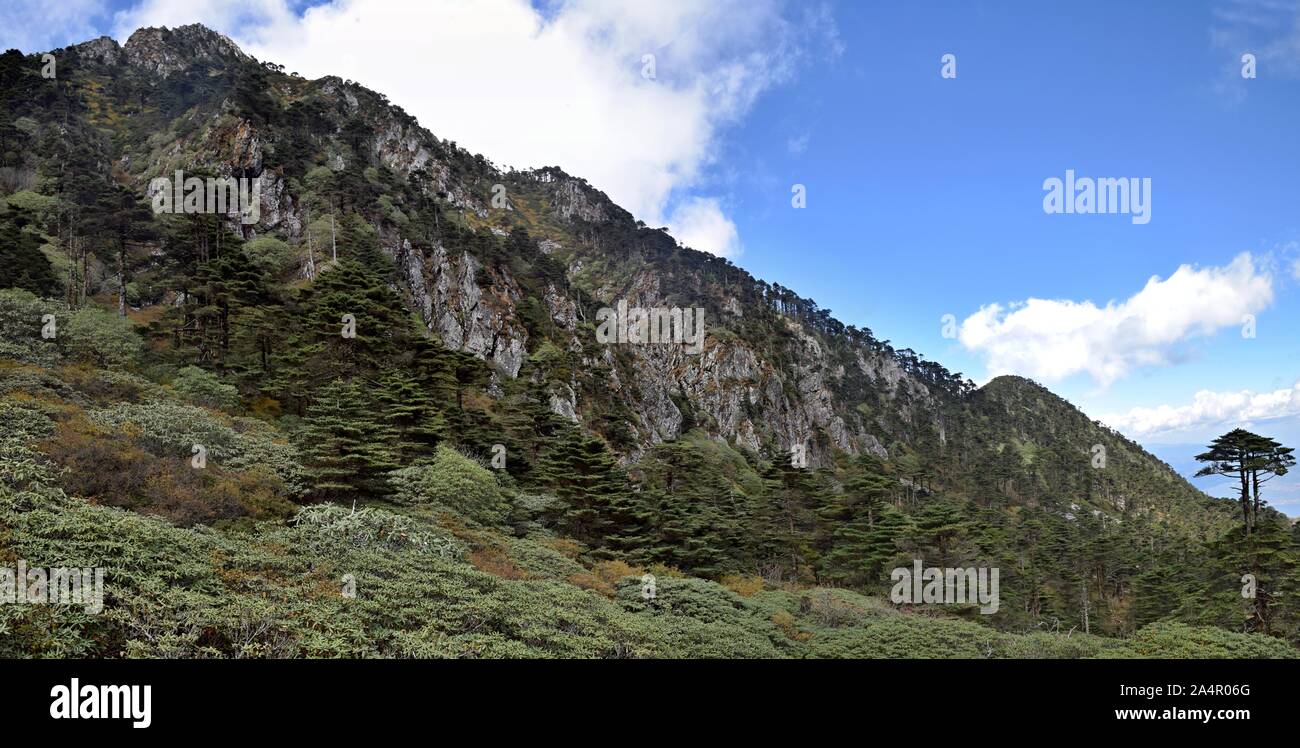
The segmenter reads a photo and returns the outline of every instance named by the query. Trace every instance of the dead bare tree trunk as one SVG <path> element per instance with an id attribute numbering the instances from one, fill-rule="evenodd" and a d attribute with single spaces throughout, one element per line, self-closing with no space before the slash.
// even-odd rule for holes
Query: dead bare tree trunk
<path id="1" fill-rule="evenodd" d="M 118 306 L 119 316 L 126 317 L 125 291 L 125 242 L 121 240 L 118 255 Z"/>
<path id="2" fill-rule="evenodd" d="M 308 257 L 307 272 L 308 278 L 314 280 L 316 276 L 316 271 L 314 257 L 314 251 L 312 246 L 310 224 L 310 216 L 309 211 L 304 206 L 304 214 L 305 230 L 308 248 Z"/>

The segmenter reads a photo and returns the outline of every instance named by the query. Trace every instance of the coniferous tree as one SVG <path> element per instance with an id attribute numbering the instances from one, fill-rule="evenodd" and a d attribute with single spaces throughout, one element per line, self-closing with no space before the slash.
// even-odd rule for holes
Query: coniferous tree
<path id="1" fill-rule="evenodd" d="M 952 502 L 945 500 L 935 500 L 928 503 L 914 518 L 909 543 L 916 552 L 924 555 L 929 565 L 944 567 L 953 567 L 963 565 L 967 549 L 965 543 L 969 527 L 960 509 Z"/>
<path id="2" fill-rule="evenodd" d="M 357 262 L 342 259 L 338 265 L 320 274 L 312 285 L 288 306 L 287 332 L 283 350 L 272 359 L 272 373 L 265 385 L 269 393 L 294 402 L 300 412 L 311 399 L 319 382 L 362 375 L 376 377 L 401 353 L 411 347 L 414 334 L 413 324 L 401 301 L 382 279 Z"/>
<path id="3" fill-rule="evenodd" d="M 381 497 L 390 493 L 387 475 L 398 466 L 393 447 L 394 433 L 380 418 L 374 403 L 355 381 L 335 380 L 326 386 L 308 411 L 300 441 L 311 483 L 308 496 L 315 500 L 348 501 Z"/>
<path id="4" fill-rule="evenodd" d="M 552 518 L 556 527 L 566 534 L 592 546 L 601 547 L 618 546 L 631 521 L 626 495 L 627 487 L 624 473 L 602 442 L 576 428 L 566 428 L 554 443 L 544 450 L 537 468 L 537 480 L 560 500 Z"/>
<path id="5" fill-rule="evenodd" d="M 432 456 L 436 445 L 447 436 L 447 423 L 441 411 L 436 407 L 430 394 L 416 378 L 400 370 L 394 370 L 387 373 L 380 383 L 377 396 L 385 423 L 395 432 L 400 456 L 406 461 Z"/>
<path id="6" fill-rule="evenodd" d="M 864 559 L 867 578 L 882 581 L 888 578 L 892 566 L 897 560 L 901 552 L 900 544 L 911 532 L 912 522 L 906 514 L 891 507 L 885 507 L 875 523 L 866 534 L 865 541 L 868 549 Z"/>
<path id="7" fill-rule="evenodd" d="M 55 275 L 51 263 L 40 250 L 40 238 L 26 229 L 32 222 L 31 217 L 12 208 L 8 213 L 0 214 L 0 288 L 16 287 L 25 289 L 39 296 L 58 296 L 61 286 Z"/>
<path id="8" fill-rule="evenodd" d="M 563 419 L 552 411 L 542 384 L 528 385 L 518 381 L 518 390 L 510 394 L 503 402 L 505 413 L 503 418 L 510 458 L 507 462 L 507 469 L 518 481 L 535 484 L 540 481 L 534 474 L 543 450 L 564 427 Z"/>
<path id="9" fill-rule="evenodd" d="M 1135 593 L 1133 607 L 1134 628 L 1138 628 L 1170 616 L 1177 610 L 1186 593 L 1184 581 L 1178 574 L 1176 560 L 1171 557 L 1149 559 L 1145 569 L 1135 580 Z"/>
<path id="10" fill-rule="evenodd" d="M 746 528 L 747 520 L 744 500 L 730 483 L 688 438 L 658 445 L 640 464 L 646 486 L 636 497 L 637 515 L 645 527 L 646 536 L 639 557 L 646 561 L 657 562 L 707 576 L 716 576 L 725 570 L 742 568 L 746 560 Z"/>
<path id="11" fill-rule="evenodd" d="M 1273 466 L 1285 472 L 1289 465 L 1285 462 L 1290 452 L 1278 453 L 1279 445 L 1271 440 L 1238 428 L 1215 439 L 1211 444 L 1209 450 L 1196 456 L 1196 460 L 1208 464 L 1197 472 L 1197 477 L 1217 474 L 1238 479 L 1239 485 L 1239 499 L 1243 520 L 1244 533 L 1249 536 L 1257 520 L 1257 502 L 1252 500 L 1252 486 L 1258 491 L 1258 471 L 1270 472 L 1269 467 Z M 1294 465 L 1294 458 L 1289 462 Z"/>
<path id="12" fill-rule="evenodd" d="M 790 454 L 781 451 L 763 473 L 764 493 L 758 520 L 758 533 L 766 564 L 771 572 L 787 574 L 796 579 L 805 572 L 814 572 L 817 560 L 813 532 L 823 496 L 823 490 L 813 470 L 794 466 Z"/>
<path id="13" fill-rule="evenodd" d="M 873 580 L 868 559 L 871 552 L 871 533 L 885 505 L 885 500 L 896 488 L 897 482 L 885 474 L 880 460 L 865 452 L 856 460 L 850 477 L 846 480 L 842 491 L 819 515 L 825 526 L 821 539 L 822 569 L 828 579 L 845 584 L 863 584 Z"/>

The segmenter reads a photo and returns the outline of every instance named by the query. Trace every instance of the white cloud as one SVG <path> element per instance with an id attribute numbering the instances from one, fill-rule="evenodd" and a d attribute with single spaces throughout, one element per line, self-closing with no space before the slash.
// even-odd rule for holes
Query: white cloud
<path id="1" fill-rule="evenodd" d="M 428 0 L 417 4 L 392 0 L 342 0 L 309 9 L 299 19 L 279 0 L 203 0 L 181 4 L 160 0 L 147 0 L 116 18 L 119 38 L 142 25 L 173 25 L 201 21 L 230 36 L 249 53 L 312 78 L 332 74 L 357 81 L 388 96 L 436 134 L 511 167 L 557 165 L 588 180 L 649 225 L 678 224 L 714 240 L 724 232 L 699 228 L 704 212 L 695 201 L 721 129 L 743 116 L 760 93 L 791 77 L 815 37 L 835 42 L 834 27 L 824 12 L 806 12 L 796 21 L 781 0 L 562 0 L 539 11 L 524 0 Z M 654 80 L 643 77 L 643 56 L 654 55 Z M 699 249 L 735 248 L 734 242 Z"/>
<path id="2" fill-rule="evenodd" d="M 95 19 L 106 15 L 105 0 L 61 0 L 55 3 L 44 0 L 5 0 L 0 6 L 0 50 L 15 48 L 27 54 L 47 51 L 100 36 Z"/>
<path id="3" fill-rule="evenodd" d="M 1291 273 L 1292 277 L 1298 281 L 1300 281 L 1300 258 L 1298 258 L 1292 262 Z"/>
<path id="4" fill-rule="evenodd" d="M 1296 416 L 1300 416 L 1300 380 L 1293 387 L 1262 393 L 1246 390 L 1234 392 L 1215 392 L 1204 390 L 1196 393 L 1191 403 L 1179 406 L 1161 405 L 1153 408 L 1135 407 L 1126 413 L 1102 416 L 1100 420 L 1113 427 L 1136 437 L 1148 436 L 1165 432 L 1215 426 L 1248 424 L 1253 421 Z"/>
<path id="5" fill-rule="evenodd" d="M 1142 290 L 1123 302 L 1112 301 L 1100 308 L 1090 301 L 1032 299 L 1007 305 L 989 304 L 963 321 L 959 334 L 960 343 L 983 359 L 990 376 L 1016 373 L 1052 383 L 1083 371 L 1105 387 L 1139 367 L 1168 364 L 1177 357 L 1182 343 L 1198 336 L 1208 336 L 1225 327 L 1240 328 L 1246 315 L 1265 309 L 1273 300 L 1272 275 L 1256 268 L 1250 253 L 1242 253 L 1226 266 L 1198 269 L 1188 265 L 1180 266 L 1166 281 L 1152 276 Z"/>
<path id="6" fill-rule="evenodd" d="M 723 213 L 715 198 L 693 198 L 677 207 L 668 225 L 670 231 L 683 245 L 728 258 L 736 258 L 740 253 L 741 248 L 737 228 Z"/>

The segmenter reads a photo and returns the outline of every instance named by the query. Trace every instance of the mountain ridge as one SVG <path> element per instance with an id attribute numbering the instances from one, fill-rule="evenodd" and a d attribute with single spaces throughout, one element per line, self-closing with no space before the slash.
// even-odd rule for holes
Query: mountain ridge
<path id="1" fill-rule="evenodd" d="M 67 360 L 108 370 L 112 358 L 60 342 L 62 359 L 20 337 L 5 342 L 22 395 L 53 399 L 70 414 L 40 428 L 42 450 L 68 470 L 66 492 L 162 516 L 179 525 L 285 521 L 294 512 L 328 525 L 331 501 L 398 513 L 394 523 L 431 522 L 469 548 L 474 567 L 507 581 L 562 568 L 570 583 L 616 595 L 597 565 L 633 562 L 718 579 L 744 572 L 777 586 L 823 584 L 870 590 L 892 563 L 923 558 L 944 566 L 990 565 L 1003 567 L 1007 602 L 993 624 L 1019 631 L 1064 623 L 1121 635 L 1163 618 L 1231 620 L 1233 599 L 1209 608 L 1179 610 L 1177 596 L 1155 594 L 1214 558 L 1209 548 L 1233 526 L 1232 504 L 1205 495 L 1134 441 L 1092 419 L 1042 385 L 1017 376 L 997 377 L 981 386 L 866 329 L 844 324 L 814 301 L 646 226 L 590 183 L 555 166 L 509 171 L 434 134 L 383 95 L 332 75 L 310 81 L 244 55 L 229 39 L 199 26 L 137 30 L 124 46 L 104 37 L 62 50 L 54 83 L 39 78 L 36 56 L 0 55 L 0 83 L 6 98 L 3 220 L 40 242 L 54 278 L 42 300 L 0 298 L 26 315 L 61 295 L 67 325 L 99 308 L 121 309 L 144 346 L 125 372 L 86 375 L 57 367 Z M 241 489 L 197 500 L 141 487 L 101 486 L 74 468 L 103 458 L 102 429 L 124 429 L 142 444 L 122 465 L 155 464 L 169 477 L 167 455 L 192 436 L 174 432 L 176 419 L 201 422 Z M 258 220 L 246 225 L 236 212 L 158 215 L 147 210 L 148 185 L 176 173 L 260 179 Z M 597 338 L 598 313 L 621 302 L 636 308 L 702 308 L 708 333 L 698 355 L 678 345 L 610 345 Z M 336 323 L 352 315 L 362 334 L 340 343 Z M 582 563 L 578 567 L 545 554 L 535 542 Z M 449 493 L 440 482 L 446 473 L 465 483 Z"/>
<path id="2" fill-rule="evenodd" d="M 297 97 L 336 96 L 335 105 L 360 113 L 363 99 L 374 108 L 369 156 L 409 177 L 426 168 L 433 174 L 432 191 L 443 194 L 450 205 L 469 215 L 468 225 L 503 232 L 520 224 L 544 239 L 556 228 L 582 231 L 586 224 L 632 232 L 634 242 L 647 249 L 637 259 L 671 263 L 679 257 L 713 275 L 714 288 L 693 287 L 692 292 L 712 296 L 718 319 L 739 308 L 739 293 L 797 322 L 790 330 L 801 347 L 789 352 L 821 356 L 825 341 L 816 337 L 848 338 L 850 365 L 891 391 L 904 390 L 893 401 L 903 411 L 974 391 L 973 384 L 907 349 L 897 351 L 867 330 L 843 325 L 815 303 L 779 285 L 758 279 L 727 260 L 681 246 L 662 230 L 648 229 L 594 186 L 554 166 L 505 173 L 486 159 L 439 139 L 380 93 L 331 75 L 310 81 L 281 75 L 278 86 L 292 86 Z M 517 376 L 529 349 L 527 332 L 510 323 L 513 310 L 508 299 L 519 295 L 509 276 L 495 276 L 490 289 L 471 288 L 481 269 L 476 257 L 450 255 L 437 246 L 408 248 L 408 237 L 386 238 L 385 247 L 398 265 L 402 289 L 429 327 L 452 345 L 489 361 L 508 376 Z M 835 365 L 793 371 L 770 386 L 799 391 L 802 408 L 771 396 L 762 421 L 776 424 L 769 433 L 781 451 L 806 442 L 813 464 L 829 464 L 828 449 L 889 455 L 884 426 L 865 425 L 838 402 L 844 360 Z M 248 64 L 277 75 L 282 68 L 248 56 L 229 38 L 198 23 L 173 28 L 143 28 L 134 31 L 123 46 L 107 36 L 65 48 L 107 65 L 127 64 L 163 79 L 196 65 Z M 307 216 L 275 165 L 268 165 L 256 123 L 204 134 L 221 147 L 198 154 L 222 171 L 263 176 L 263 232 L 281 231 L 301 241 Z M 610 304 L 619 297 L 642 307 L 665 306 L 664 281 L 679 282 L 667 267 L 614 267 L 596 282 L 582 282 L 590 262 L 604 260 L 586 246 L 575 247 L 556 242 L 549 251 L 565 262 L 570 281 L 597 300 Z M 637 411 L 654 414 L 638 423 L 635 456 L 651 445 L 673 436 L 681 423 L 681 411 L 663 391 L 637 403 Z M 754 421 L 737 417 L 741 398 L 734 393 L 707 404 L 722 437 L 759 449 L 764 439 Z M 764 357 L 744 349 L 712 354 L 711 366 L 722 369 L 728 379 L 762 376 Z M 670 352 L 648 351 L 643 369 L 687 369 L 685 378 L 726 390 L 724 382 Z M 166 153 L 156 156 L 143 171 L 127 158 L 123 176 L 137 184 L 170 173 L 175 163 Z M 578 313 L 552 287 L 547 310 L 571 333 Z M 555 393 L 554 408 L 567 416 L 579 413 L 578 387 L 571 381 L 567 390 Z M 659 388 L 699 403 L 707 401 L 702 392 L 664 377 Z M 503 184 L 508 198 L 504 212 L 490 209 L 490 184 Z M 465 301 L 486 296 L 508 300 L 500 309 Z M 432 264 L 456 270 L 431 276 L 420 271 Z M 449 171 L 468 163 L 478 171 L 456 175 Z M 541 195 L 534 205 L 519 205 L 539 190 Z M 941 431 L 941 414 L 930 426 Z M 661 271 L 669 278 L 647 277 Z"/>

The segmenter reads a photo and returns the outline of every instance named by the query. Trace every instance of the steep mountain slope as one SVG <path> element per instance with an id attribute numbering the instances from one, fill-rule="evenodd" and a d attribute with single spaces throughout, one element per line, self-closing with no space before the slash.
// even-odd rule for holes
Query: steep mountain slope
<path id="1" fill-rule="evenodd" d="M 28 251 L 32 271 L 0 279 L 62 302 L 71 331 L 93 322 L 89 307 L 120 308 L 144 336 L 143 350 L 111 356 L 62 341 L 57 355 L 33 344 L 43 302 L 15 297 L 0 308 L 17 319 L 0 353 L 15 362 L 13 391 L 60 412 L 57 436 L 42 451 L 64 467 L 94 464 L 86 454 L 130 464 L 160 460 L 202 437 L 219 441 L 234 489 L 176 481 L 200 499 L 136 485 L 62 484 L 70 494 L 165 517 L 181 525 L 285 519 L 294 503 L 361 500 L 388 505 L 431 492 L 449 441 L 473 456 L 505 459 L 486 506 L 466 504 L 459 491 L 435 491 L 456 515 L 441 526 L 464 541 L 466 523 L 532 541 L 577 542 L 583 564 L 629 561 L 665 565 L 704 576 L 761 575 L 771 584 L 834 584 L 875 591 L 891 564 L 922 557 L 952 565 L 1002 565 L 1008 606 L 991 622 L 1011 629 L 1070 626 L 1117 635 L 1178 613 L 1178 600 L 1135 611 L 1142 585 L 1172 584 L 1151 558 L 1190 570 L 1233 524 L 1232 506 L 1199 493 L 1150 454 L 1031 381 L 1003 376 L 980 388 L 909 350 L 897 350 L 868 330 L 842 325 L 816 303 L 646 227 L 592 186 L 556 167 L 509 172 L 430 133 L 382 95 L 333 76 L 311 81 L 249 57 L 226 38 L 201 26 L 138 30 L 125 45 L 103 38 L 57 51 L 57 77 L 42 78 L 40 56 L 0 55 L 3 216 L 18 234 L 37 241 L 53 275 Z M 260 179 L 256 220 L 245 224 L 237 212 L 154 216 L 152 182 L 176 174 Z M 679 345 L 609 345 L 598 339 L 600 309 L 629 307 L 703 309 L 707 336 L 698 355 Z M 175 410 L 150 408 L 173 397 L 223 414 L 200 438 L 169 430 Z M 142 450 L 130 456 L 94 453 L 105 429 L 126 429 Z M 474 566 L 509 579 L 520 563 L 499 561 L 494 540 L 475 547 Z M 354 315 L 363 334 L 340 343 L 336 325 L 344 314 Z M 1177 583 L 1198 589 L 1232 574 L 1219 569 Z M 71 363 L 94 366 L 95 375 L 54 369 Z M 1233 620 L 1231 595 L 1213 622 Z"/>
<path id="2" fill-rule="evenodd" d="M 24 146 L 50 131 L 40 125 L 63 118 L 96 152 L 96 165 L 143 195 L 150 180 L 181 170 L 261 178 L 260 222 L 235 227 L 247 238 L 273 233 L 300 247 L 329 211 L 356 209 L 373 225 L 384 252 L 395 260 L 401 289 L 415 312 L 444 343 L 490 361 L 498 377 L 528 376 L 547 382 L 555 409 L 580 416 L 589 427 L 602 432 L 597 391 L 612 389 L 620 415 L 630 417 L 630 435 L 604 433 L 612 446 L 631 457 L 681 432 L 687 409 L 697 424 L 749 450 L 785 450 L 806 443 L 812 465 L 830 465 L 834 451 L 895 456 L 930 442 L 962 442 L 972 385 L 909 350 L 897 351 L 868 331 L 843 326 L 817 305 L 776 284 L 761 282 L 724 260 L 679 247 L 664 231 L 646 228 L 588 184 L 555 168 L 509 174 L 431 134 L 380 95 L 336 78 L 307 81 L 250 59 L 227 39 L 199 25 L 170 29 L 140 29 L 123 48 L 107 37 L 62 51 L 58 82 L 35 83 L 30 61 L 11 60 L 7 86 L 39 90 L 11 115 Z M 591 346 L 595 309 L 621 300 L 634 307 L 704 307 L 709 334 L 703 355 L 692 356 L 673 346 Z M 550 261 L 518 271 L 507 234 L 522 227 Z M 172 290 L 137 280 L 129 300 L 134 308 L 163 302 Z M 439 217 L 495 237 L 452 245 L 437 224 Z M 54 169 L 46 153 L 18 149 L 24 170 L 47 173 Z M 568 353 L 561 365 L 532 358 L 545 341 Z M 155 265 L 138 256 L 128 275 L 146 279 Z M 496 185 L 504 187 L 503 208 L 491 208 Z M 593 383 L 592 371 L 609 372 L 611 383 Z M 443 209 L 429 220 L 431 203 Z M 321 185 L 331 175 L 343 184 Z"/>

